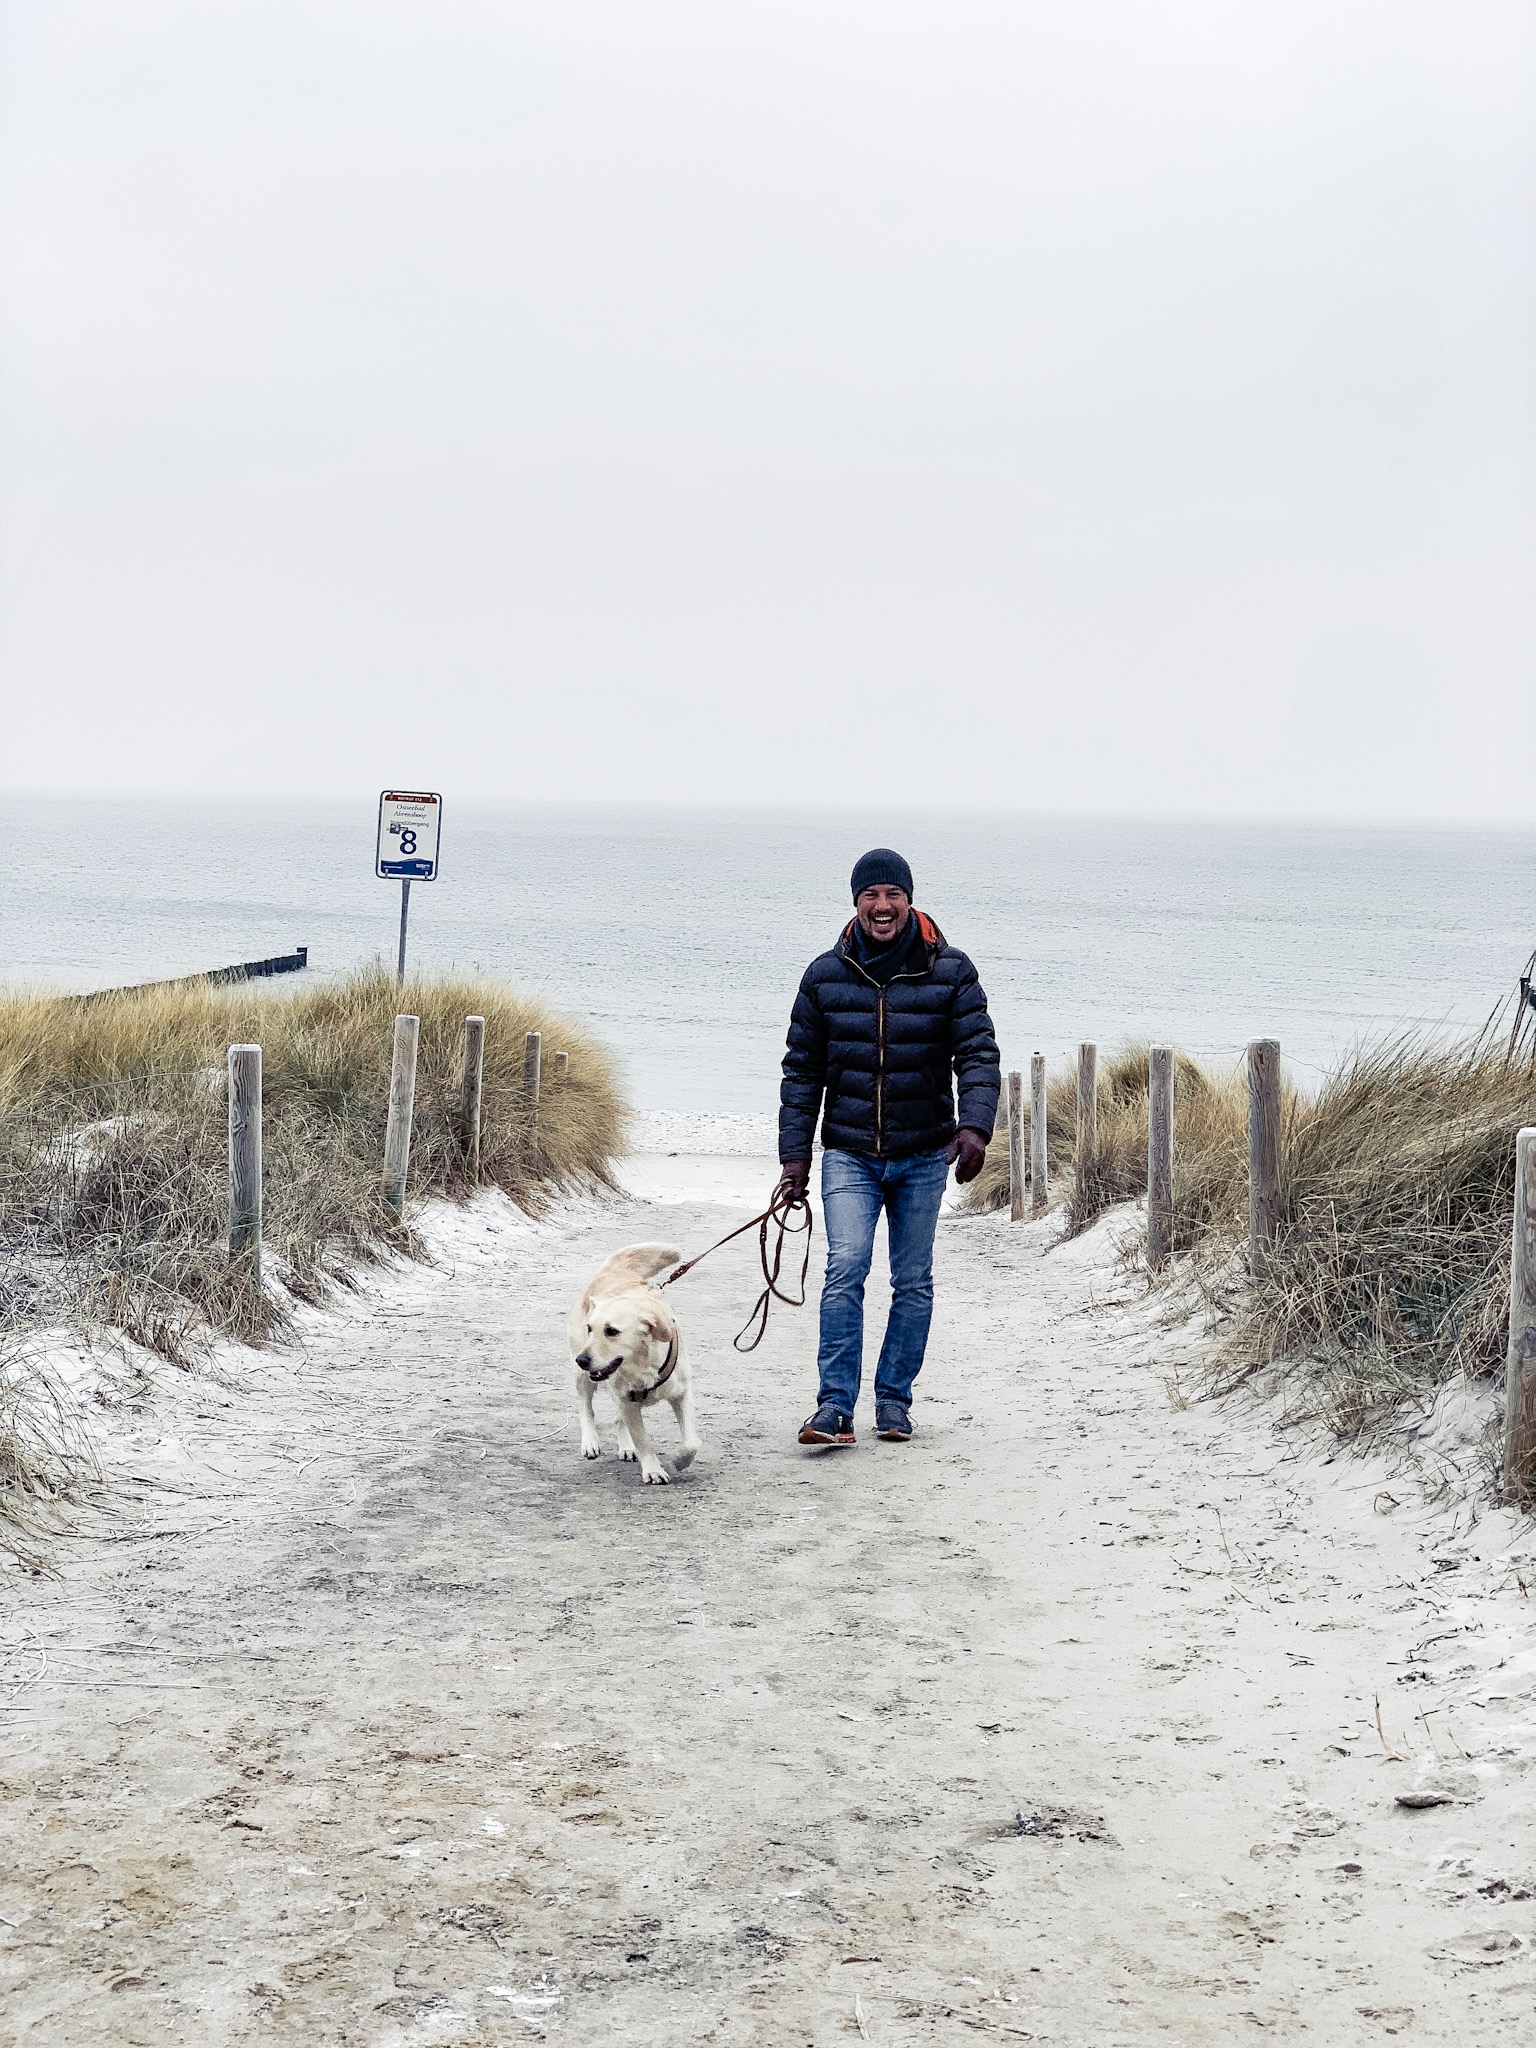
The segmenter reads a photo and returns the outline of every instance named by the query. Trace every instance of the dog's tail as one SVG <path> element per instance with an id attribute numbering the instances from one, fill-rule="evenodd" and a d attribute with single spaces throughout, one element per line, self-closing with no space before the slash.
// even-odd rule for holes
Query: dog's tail
<path id="1" fill-rule="evenodd" d="M 659 1243 L 642 1243 L 620 1248 L 607 1262 L 607 1269 L 617 1269 L 631 1273 L 638 1279 L 649 1279 L 682 1261 L 682 1253 L 674 1247 Z"/>

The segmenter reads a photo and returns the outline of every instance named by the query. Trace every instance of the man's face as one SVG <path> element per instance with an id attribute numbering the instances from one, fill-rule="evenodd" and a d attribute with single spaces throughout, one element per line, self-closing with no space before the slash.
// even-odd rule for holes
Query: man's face
<path id="1" fill-rule="evenodd" d="M 856 916 L 861 929 L 876 943 L 885 944 L 897 938 L 905 928 L 910 912 L 909 898 L 904 890 L 894 885 L 876 885 L 861 891 L 855 902 Z"/>

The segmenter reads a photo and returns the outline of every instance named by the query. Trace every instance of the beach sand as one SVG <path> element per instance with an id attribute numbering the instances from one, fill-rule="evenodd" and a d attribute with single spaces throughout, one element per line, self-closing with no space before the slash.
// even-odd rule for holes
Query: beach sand
<path id="1" fill-rule="evenodd" d="M 1149 1299 L 1114 1257 L 1129 1211 L 1062 1246 L 1057 1224 L 946 1216 L 938 1238 L 938 1311 L 910 1447 L 875 1442 L 864 1412 L 856 1451 L 808 1454 L 793 1435 L 814 1394 L 815 1310 L 780 1310 L 750 1359 L 730 1347 L 758 1285 L 750 1241 L 718 1254 L 676 1290 L 696 1369 L 704 1454 L 672 1487 L 647 1489 L 615 1455 L 582 1463 L 562 1329 L 566 1304 L 610 1248 L 658 1236 L 694 1252 L 740 1220 L 774 1175 L 768 1159 L 675 1154 L 628 1161 L 623 1198 L 575 1203 L 532 1223 L 497 1198 L 424 1218 L 437 1263 L 392 1269 L 307 1323 L 294 1352 L 219 1355 L 223 1380 L 159 1368 L 97 1419 L 122 1518 L 90 1517 L 49 1580 L 8 1572 L 2 1917 L 5 2031 L 35 2044 L 591 2042 L 808 2044 L 1019 2040 L 1065 2044 L 1528 2041 L 1535 1993 L 1536 1529 L 1470 1505 L 1486 1401 L 1448 1402 L 1415 1476 L 1281 1430 L 1271 1401 L 1198 1398 L 1204 1328 Z"/>

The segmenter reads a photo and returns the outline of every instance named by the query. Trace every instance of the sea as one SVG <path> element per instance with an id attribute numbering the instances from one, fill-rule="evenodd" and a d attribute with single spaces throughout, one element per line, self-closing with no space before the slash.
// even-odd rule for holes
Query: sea
<path id="1" fill-rule="evenodd" d="M 1211 1063 L 1235 1062 L 1252 1036 L 1276 1037 L 1297 1081 L 1315 1083 L 1355 1048 L 1408 1034 L 1474 1034 L 1512 993 L 1536 941 L 1536 830 L 1179 821 L 975 812 L 680 807 L 457 802 L 445 791 L 439 879 L 413 885 L 408 945 L 412 970 L 487 974 L 537 992 L 613 1048 L 639 1109 L 769 1128 L 791 999 L 807 961 L 833 943 L 851 911 L 847 874 L 868 846 L 895 845 L 914 867 L 917 902 L 978 965 L 1007 1066 L 1025 1068 L 1035 1050 L 1064 1063 L 1080 1042 L 1170 1041 Z M 373 874 L 377 800 L 18 795 L 5 799 L 0 895 L 0 986 L 81 991 L 179 976 L 308 946 L 311 980 L 396 956 L 400 886 Z"/>

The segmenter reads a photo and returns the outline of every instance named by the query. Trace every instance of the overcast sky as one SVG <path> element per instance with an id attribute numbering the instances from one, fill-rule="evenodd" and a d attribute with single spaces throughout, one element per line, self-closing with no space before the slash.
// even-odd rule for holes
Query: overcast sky
<path id="1" fill-rule="evenodd" d="M 1485 0 L 1140 0 L 1140 4 L 505 0 L 9 0 L 3 9 L 3 781 L 11 787 L 368 791 L 395 780 L 471 795 L 919 803 L 1203 813 L 1528 818 L 1536 739 L 1536 6 Z"/>

